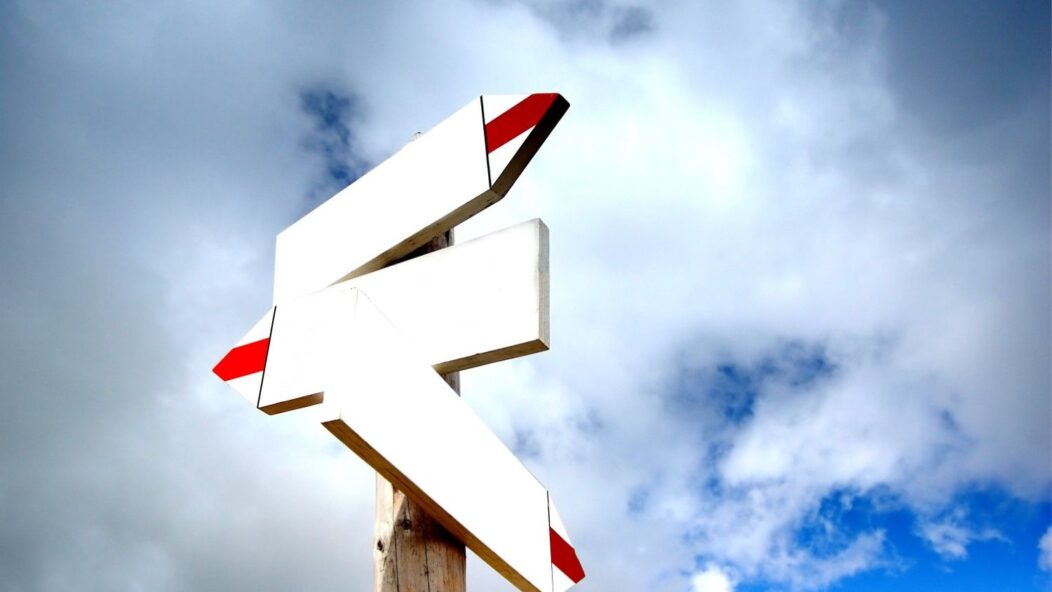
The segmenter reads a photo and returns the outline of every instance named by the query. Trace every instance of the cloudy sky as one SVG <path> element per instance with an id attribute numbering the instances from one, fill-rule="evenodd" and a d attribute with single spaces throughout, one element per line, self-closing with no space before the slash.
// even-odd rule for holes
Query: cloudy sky
<path id="1" fill-rule="evenodd" d="M 209 370 L 270 304 L 274 234 L 476 95 L 560 91 L 572 107 L 508 198 L 458 229 L 458 241 L 539 216 L 551 227 L 552 351 L 464 373 L 463 396 L 552 491 L 589 576 L 577 589 L 707 592 L 786 590 L 1048 590 L 1052 565 L 1052 404 L 1050 400 L 1050 18 L 1048 2 L 775 1 L 634 3 L 610 0 L 454 0 L 446 2 L 30 2 L 0 2 L 0 372 L 5 378 L 0 431 L 0 590 L 367 590 L 371 585 L 372 472 L 325 431 L 301 417 L 268 417 L 247 406 Z M 470 558 L 469 590 L 507 589 L 492 569 Z"/>

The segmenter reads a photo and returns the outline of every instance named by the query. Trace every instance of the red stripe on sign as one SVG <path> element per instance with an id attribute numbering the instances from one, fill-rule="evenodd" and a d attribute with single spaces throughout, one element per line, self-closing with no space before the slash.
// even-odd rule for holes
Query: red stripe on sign
<path id="1" fill-rule="evenodd" d="M 491 153 L 534 126 L 538 123 L 559 95 L 555 93 L 541 93 L 530 95 L 526 98 L 485 125 L 485 132 L 487 153 Z"/>
<path id="2" fill-rule="evenodd" d="M 253 342 L 233 348 L 212 370 L 222 380 L 227 381 L 263 371 L 266 363 L 267 354 L 269 347 L 269 337 L 261 340 Z"/>
<path id="3" fill-rule="evenodd" d="M 558 534 L 555 530 L 550 528 L 550 540 L 552 564 L 560 570 L 576 584 L 585 577 L 585 573 L 573 547 Z"/>

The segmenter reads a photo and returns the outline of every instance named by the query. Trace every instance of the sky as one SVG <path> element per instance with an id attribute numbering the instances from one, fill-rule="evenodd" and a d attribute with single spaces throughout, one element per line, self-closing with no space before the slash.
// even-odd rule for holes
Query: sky
<path id="1" fill-rule="evenodd" d="M 374 473 L 319 426 L 294 413 L 274 418 L 255 411 L 210 373 L 214 364 L 270 305 L 275 234 L 479 94 L 560 92 L 572 106 L 507 198 L 456 229 L 458 242 L 540 216 L 551 229 L 551 351 L 462 373 L 463 397 L 551 491 L 588 575 L 575 590 L 728 591 L 1048 590 L 1052 582 L 1052 321 L 1050 317 L 1050 9 L 1047 1 L 763 1 L 452 0 L 445 2 L 0 2 L 0 373 L 5 377 L 0 432 L 0 590 L 365 590 L 370 588 Z M 468 567 L 469 590 L 508 590 L 498 574 L 472 555 Z"/>

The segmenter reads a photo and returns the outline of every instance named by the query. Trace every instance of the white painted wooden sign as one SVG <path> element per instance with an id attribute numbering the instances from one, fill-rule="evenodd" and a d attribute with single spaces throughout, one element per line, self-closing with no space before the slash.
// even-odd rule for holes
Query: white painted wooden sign
<path id="1" fill-rule="evenodd" d="M 540 220 L 533 220 L 445 249 L 340 283 L 317 293 L 318 298 L 331 297 L 334 293 L 356 288 L 365 290 L 414 345 L 437 372 L 446 373 L 547 350 L 549 337 L 548 272 L 548 230 Z M 300 404 L 294 401 L 279 406 L 259 394 L 274 313 L 274 309 L 267 313 L 217 367 L 218 373 L 251 403 L 271 414 L 311 403 L 309 398 Z M 310 323 L 322 327 L 330 321 L 320 312 Z M 283 321 L 286 313 L 283 305 L 277 308 Z"/>
<path id="2" fill-rule="evenodd" d="M 458 112 L 279 235 L 273 307 L 217 365 L 213 371 L 258 408 L 270 414 L 319 405 L 322 425 L 521 590 L 563 592 L 585 575 L 549 493 L 441 378 L 440 374 L 545 350 L 548 346 L 548 239 L 545 225 L 537 219 L 449 248 L 384 267 L 503 196 L 569 105 L 559 95 L 538 94 L 521 97 L 483 97 Z"/>
<path id="3" fill-rule="evenodd" d="M 484 96 L 468 104 L 279 234 L 276 242 L 274 298 L 275 305 L 387 265 L 503 198 L 568 107 L 568 103 L 558 94 L 535 94 L 526 96 Z"/>

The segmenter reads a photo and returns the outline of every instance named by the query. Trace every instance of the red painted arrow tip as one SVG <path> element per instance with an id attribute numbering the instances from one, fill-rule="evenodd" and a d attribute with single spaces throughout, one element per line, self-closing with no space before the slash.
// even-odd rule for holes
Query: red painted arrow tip
<path id="1" fill-rule="evenodd" d="M 585 573 L 573 547 L 557 533 L 554 529 L 550 528 L 550 540 L 552 564 L 561 571 L 576 584 L 585 577 Z"/>
<path id="2" fill-rule="evenodd" d="M 557 93 L 536 93 L 530 95 L 485 125 L 485 132 L 487 153 L 491 153 L 518 136 L 539 122 L 559 96 Z"/>
<path id="3" fill-rule="evenodd" d="M 261 340 L 235 347 L 226 354 L 212 370 L 222 381 L 228 381 L 255 373 L 263 371 L 269 347 L 269 337 Z"/>

